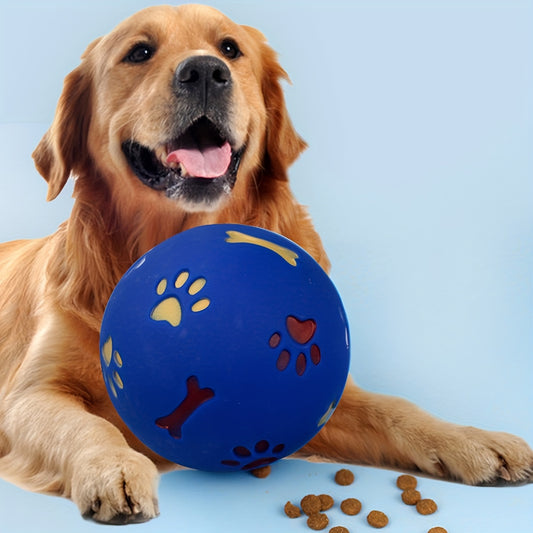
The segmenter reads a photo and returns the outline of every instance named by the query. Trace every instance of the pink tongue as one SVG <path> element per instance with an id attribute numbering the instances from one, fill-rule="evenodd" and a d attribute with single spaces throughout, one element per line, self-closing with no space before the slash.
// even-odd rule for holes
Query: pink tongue
<path id="1" fill-rule="evenodd" d="M 185 168 L 189 177 L 208 178 L 215 178 L 225 174 L 230 164 L 231 158 L 231 147 L 227 141 L 220 147 L 207 147 L 203 149 L 196 148 L 184 149 L 179 149 L 172 152 L 167 156 L 167 163 L 181 163 Z"/>

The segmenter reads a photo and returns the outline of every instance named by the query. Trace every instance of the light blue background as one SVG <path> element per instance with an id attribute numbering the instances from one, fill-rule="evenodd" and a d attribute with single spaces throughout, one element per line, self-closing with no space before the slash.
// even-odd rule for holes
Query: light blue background
<path id="1" fill-rule="evenodd" d="M 343 297 L 351 325 L 353 348 L 352 373 L 364 388 L 406 397 L 441 417 L 460 423 L 517 433 L 533 444 L 533 2 L 522 0 L 478 1 L 383 1 L 214 0 L 210 3 L 241 23 L 256 26 L 266 34 L 292 80 L 285 93 L 294 124 L 311 146 L 291 170 L 294 193 L 310 210 L 333 263 L 333 277 Z M 440 502 L 438 514 L 425 519 L 400 503 L 393 472 L 369 468 L 353 468 L 360 481 L 349 489 L 337 487 L 330 479 L 338 466 L 283 460 L 265 481 L 245 475 L 224 476 L 182 471 L 163 476 L 160 492 L 161 518 L 135 528 L 140 531 L 243 532 L 308 531 L 303 520 L 290 521 L 280 512 L 284 503 L 312 492 L 329 492 L 340 498 L 355 496 L 363 501 L 366 510 L 380 508 L 392 517 L 388 532 L 423 532 L 438 524 L 453 533 L 492 532 L 532 533 L 533 529 L 533 486 L 501 489 L 476 488 L 422 479 L 422 493 Z M 0 1 L 0 240 L 46 235 L 68 216 L 71 203 L 68 192 L 49 205 L 45 201 L 46 185 L 33 168 L 30 154 L 51 121 L 64 76 L 77 65 L 86 45 L 131 13 L 151 3 L 135 0 L 49 1 Z M 90 531 L 101 527 L 81 520 L 74 505 L 61 499 L 31 494 L 0 481 L 0 530 L 12 533 Z M 346 525 L 353 531 L 370 531 L 363 517 L 345 518 L 337 510 L 330 525 Z"/>

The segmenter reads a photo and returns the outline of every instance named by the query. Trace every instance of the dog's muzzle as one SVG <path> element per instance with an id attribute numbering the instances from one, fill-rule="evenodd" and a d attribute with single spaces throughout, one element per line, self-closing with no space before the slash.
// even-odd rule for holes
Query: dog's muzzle
<path id="1" fill-rule="evenodd" d="M 131 139 L 122 143 L 122 150 L 132 170 L 144 184 L 154 189 L 164 191 L 169 198 L 185 200 L 189 204 L 211 206 L 224 195 L 230 193 L 235 183 L 239 166 L 245 147 L 237 145 L 229 126 L 229 118 L 233 85 L 231 72 L 224 62 L 213 56 L 196 55 L 188 58 L 178 65 L 172 81 L 172 89 L 175 96 L 176 105 L 172 136 L 156 147 L 152 148 L 142 145 Z"/>

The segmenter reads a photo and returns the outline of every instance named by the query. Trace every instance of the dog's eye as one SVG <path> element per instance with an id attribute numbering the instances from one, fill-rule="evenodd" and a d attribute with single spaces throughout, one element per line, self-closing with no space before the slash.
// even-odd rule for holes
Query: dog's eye
<path id="1" fill-rule="evenodd" d="M 130 63 L 142 63 L 147 61 L 152 58 L 156 50 L 151 45 L 144 43 L 139 43 L 132 48 L 123 59 L 123 62 Z"/>
<path id="2" fill-rule="evenodd" d="M 223 40 L 220 44 L 219 48 L 223 55 L 227 58 L 232 60 L 236 59 L 242 55 L 242 53 L 236 42 L 232 39 L 227 38 Z"/>

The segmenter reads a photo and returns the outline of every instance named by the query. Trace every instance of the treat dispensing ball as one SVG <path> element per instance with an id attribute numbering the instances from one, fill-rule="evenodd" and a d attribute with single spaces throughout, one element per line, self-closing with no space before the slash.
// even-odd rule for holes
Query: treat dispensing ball
<path id="1" fill-rule="evenodd" d="M 347 320 L 340 297 L 326 273 L 302 248 L 276 233 L 249 226 L 220 224 L 193 228 L 168 239 L 141 257 L 127 272 L 116 287 L 108 303 L 102 323 L 100 345 L 101 363 L 107 388 L 116 410 L 134 434 L 150 448 L 165 458 L 185 466 L 210 471 L 248 470 L 269 464 L 298 450 L 322 428 L 334 410 L 344 389 L 349 367 L 349 338 Z"/>

